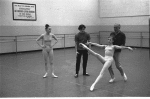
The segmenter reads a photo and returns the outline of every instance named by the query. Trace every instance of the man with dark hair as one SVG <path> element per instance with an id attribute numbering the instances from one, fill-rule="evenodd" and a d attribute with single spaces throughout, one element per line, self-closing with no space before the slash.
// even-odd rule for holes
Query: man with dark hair
<path id="1" fill-rule="evenodd" d="M 121 33 L 121 29 L 120 31 L 121 25 L 119 24 L 115 24 L 114 27 L 114 32 L 113 32 L 109 35 L 112 36 L 114 41 L 113 44 L 113 45 L 124 46 L 125 46 L 126 37 L 124 33 L 122 31 Z M 116 49 L 114 53 L 114 56 L 113 56 L 115 63 L 116 67 L 120 72 L 124 79 L 124 81 L 127 81 L 127 77 L 123 70 L 123 68 L 122 68 L 119 60 L 121 52 L 121 49 Z M 112 67 L 111 65 L 108 69 L 110 73 L 111 77 L 110 82 L 109 80 L 110 84 L 112 81 L 113 83 L 115 79 L 113 69 L 112 71 Z"/>
<path id="2" fill-rule="evenodd" d="M 78 44 L 81 43 L 82 43 L 88 46 L 87 42 L 91 41 L 90 40 L 90 35 L 87 33 L 85 31 L 86 26 L 82 24 L 80 25 L 79 25 L 78 29 L 80 32 L 75 35 L 75 42 L 76 56 L 76 71 L 75 78 L 77 78 L 79 73 L 81 58 L 82 54 L 83 56 L 83 75 L 85 76 L 89 76 L 89 75 L 86 71 L 87 64 L 88 58 L 88 51 L 85 49 L 80 45 Z"/>

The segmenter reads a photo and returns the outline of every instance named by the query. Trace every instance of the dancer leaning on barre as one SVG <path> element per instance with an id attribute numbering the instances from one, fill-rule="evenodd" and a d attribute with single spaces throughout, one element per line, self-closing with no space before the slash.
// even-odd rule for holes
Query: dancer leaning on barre
<path id="1" fill-rule="evenodd" d="M 132 51 L 133 49 L 130 47 L 121 46 L 113 45 L 113 39 L 114 38 L 110 37 L 108 39 L 108 45 L 100 45 L 95 43 L 89 42 L 87 43 L 98 47 L 104 48 L 105 50 L 105 57 L 101 56 L 100 54 L 96 53 L 90 49 L 85 45 L 81 43 L 79 44 L 83 46 L 82 47 L 86 49 L 94 56 L 103 64 L 103 66 L 102 70 L 101 70 L 99 75 L 95 81 L 90 88 L 91 91 L 93 91 L 95 86 L 98 82 L 103 76 L 104 72 L 106 72 L 107 69 L 111 66 L 114 59 L 113 58 L 114 50 L 117 49 L 128 49 Z"/>
<path id="2" fill-rule="evenodd" d="M 52 72 L 50 72 L 52 76 L 52 77 L 56 78 L 59 77 L 55 75 L 54 72 L 53 57 L 53 47 L 58 41 L 54 34 L 51 33 L 51 25 L 50 27 L 47 23 L 45 26 L 45 29 L 46 33 L 41 35 L 38 39 L 37 37 L 37 41 L 36 39 L 38 45 L 41 47 L 42 47 L 42 52 L 44 57 L 45 65 L 45 70 L 46 72 L 44 76 L 42 77 L 45 78 L 48 76 L 49 70 Z M 52 45 L 52 41 L 53 37 L 56 41 L 55 44 Z M 49 58 L 50 66 L 50 70 L 48 66 L 48 65 L 47 61 L 48 63 L 48 57 Z M 42 45 L 38 42 L 41 40 L 42 40 Z"/>

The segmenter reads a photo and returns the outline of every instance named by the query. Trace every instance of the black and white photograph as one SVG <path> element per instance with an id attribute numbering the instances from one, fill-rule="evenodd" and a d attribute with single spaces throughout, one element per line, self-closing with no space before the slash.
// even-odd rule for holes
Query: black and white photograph
<path id="1" fill-rule="evenodd" d="M 0 98 L 113 98 L 111 97 L 120 98 L 141 98 L 150 97 L 150 0 L 0 0 Z"/>

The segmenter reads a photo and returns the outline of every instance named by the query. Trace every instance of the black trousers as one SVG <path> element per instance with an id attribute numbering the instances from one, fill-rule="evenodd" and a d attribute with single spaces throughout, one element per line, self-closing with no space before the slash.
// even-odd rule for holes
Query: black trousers
<path id="1" fill-rule="evenodd" d="M 86 74 L 86 70 L 88 58 L 88 51 L 86 50 L 77 50 L 78 54 L 76 56 L 76 74 L 78 74 L 80 69 L 81 56 L 83 55 L 83 74 Z"/>

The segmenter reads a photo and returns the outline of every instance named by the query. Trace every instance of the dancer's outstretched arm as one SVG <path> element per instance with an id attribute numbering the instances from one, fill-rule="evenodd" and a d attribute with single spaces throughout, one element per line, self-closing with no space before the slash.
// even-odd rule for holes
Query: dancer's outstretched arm
<path id="1" fill-rule="evenodd" d="M 117 49 L 128 49 L 132 51 L 134 50 L 130 47 L 122 46 L 120 46 L 115 45 L 113 46 Z"/>
<path id="2" fill-rule="evenodd" d="M 101 48 L 105 48 L 106 45 L 102 45 L 95 43 L 89 42 L 87 43 Z"/>

